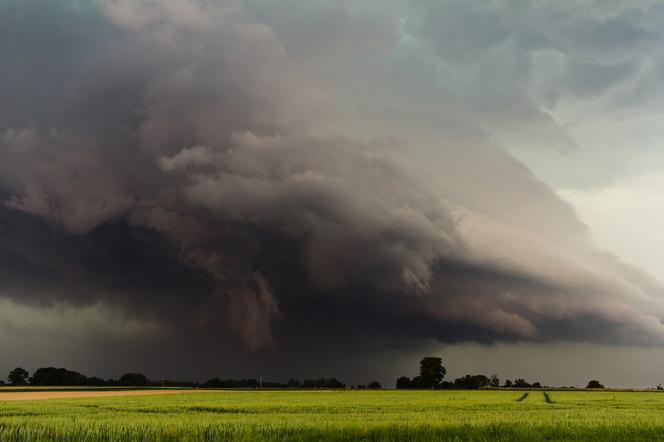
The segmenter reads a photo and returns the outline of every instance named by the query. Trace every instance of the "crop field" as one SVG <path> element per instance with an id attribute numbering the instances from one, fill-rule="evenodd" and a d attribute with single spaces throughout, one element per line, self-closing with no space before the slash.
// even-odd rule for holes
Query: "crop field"
<path id="1" fill-rule="evenodd" d="M 121 441 L 306 440 L 391 440 L 414 441 L 437 440 L 602 440 L 643 440 L 664 439 L 664 393 L 650 392 L 586 391 L 520 391 L 498 390 L 472 391 L 336 390 L 332 391 L 274 390 L 222 390 L 160 394 L 15 401 L 0 401 L 0 441 Z"/>

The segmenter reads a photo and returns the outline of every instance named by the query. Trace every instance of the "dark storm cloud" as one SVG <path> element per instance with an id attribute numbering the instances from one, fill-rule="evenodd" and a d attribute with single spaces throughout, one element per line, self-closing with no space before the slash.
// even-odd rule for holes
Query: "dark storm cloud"
<path id="1" fill-rule="evenodd" d="M 519 123 L 532 110 L 538 131 L 548 120 L 518 81 L 529 77 L 524 52 L 538 47 L 566 52 L 565 42 L 546 34 L 523 45 L 534 28 L 514 37 L 515 23 L 479 5 L 418 2 L 411 16 L 401 17 L 410 5 L 394 2 L 379 10 L 365 2 L 309 3 L 293 17 L 265 2 L 149 0 L 139 2 L 116 0 L 97 3 L 2 2 L 1 57 L 11 69 L 0 74 L 3 97 L 0 107 L 0 190 L 5 204 L 0 213 L 0 294 L 21 303 L 54 305 L 64 303 L 83 308 L 102 302 L 129 318 L 162 323 L 180 332 L 176 346 L 194 337 L 199 345 L 281 349 L 288 355 L 310 340 L 332 346 L 403 340 L 477 341 L 570 339 L 657 344 L 663 341 L 661 286 L 596 249 L 571 209 L 485 134 L 487 120 Z M 428 56 L 456 69 L 471 69 L 464 86 L 470 107 L 436 86 L 430 103 L 435 127 L 456 127 L 430 138 L 418 135 L 416 102 L 399 100 L 390 82 L 407 69 L 424 79 L 431 70 L 418 71 Z M 595 81 L 595 69 L 605 72 L 589 87 L 577 84 L 565 88 L 580 96 L 604 90 L 633 72 L 624 56 L 606 68 L 592 64 L 601 42 L 589 42 L 582 55 L 571 55 L 572 77 Z M 478 24 L 481 32 L 453 42 L 435 29 L 436 17 L 458 18 Z M 334 112 L 363 110 L 351 97 L 354 86 L 365 91 L 382 112 L 357 118 L 346 131 Z M 633 31 L 633 21 L 615 18 L 602 20 L 601 31 L 627 33 L 635 48 L 649 40 L 651 30 Z M 489 80 L 480 65 L 489 66 L 505 47 L 517 49 L 505 72 Z M 486 116 L 507 101 L 524 103 L 517 110 Z M 407 54 L 413 47 L 433 49 L 421 58 Z M 429 81 L 402 87 L 415 93 Z M 390 103 L 404 102 L 404 119 Z M 470 90 L 480 83 L 487 93 Z"/>

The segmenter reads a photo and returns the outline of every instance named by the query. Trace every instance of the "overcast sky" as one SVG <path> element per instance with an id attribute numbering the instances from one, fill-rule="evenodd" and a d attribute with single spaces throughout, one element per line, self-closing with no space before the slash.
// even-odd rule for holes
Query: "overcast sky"
<path id="1" fill-rule="evenodd" d="M 578 386 L 595 377 L 612 386 L 652 386 L 664 381 L 664 232 L 660 226 L 664 211 L 664 125 L 664 5 L 655 1 L 555 1 L 338 0 L 132 0 L 66 1 L 0 0 L 0 347 L 0 373 L 16 366 L 57 365 L 104 377 L 139 369 L 149 376 L 201 380 L 211 377 L 260 376 L 285 381 L 288 377 L 337 376 L 352 384 L 378 379 L 390 386 L 397 375 L 415 374 L 420 356 L 440 354 L 452 377 L 474 372 Z"/>

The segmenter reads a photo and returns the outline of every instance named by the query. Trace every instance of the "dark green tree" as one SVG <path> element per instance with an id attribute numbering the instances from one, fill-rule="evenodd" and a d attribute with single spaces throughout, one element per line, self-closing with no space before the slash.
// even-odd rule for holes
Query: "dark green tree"
<path id="1" fill-rule="evenodd" d="M 44 367 L 36 370 L 30 379 L 30 384 L 37 386 L 80 386 L 87 385 L 87 377 L 77 372 L 68 370 L 63 368 L 48 367 Z"/>
<path id="2" fill-rule="evenodd" d="M 367 386 L 368 389 L 381 389 L 382 387 L 382 386 L 378 381 L 374 381 L 370 383 Z"/>
<path id="3" fill-rule="evenodd" d="M 500 386 L 500 382 L 499 377 L 495 374 L 491 376 L 490 382 L 490 386 L 496 388 Z"/>
<path id="4" fill-rule="evenodd" d="M 412 385 L 412 381 L 409 377 L 402 376 L 397 379 L 396 384 L 396 388 L 400 389 L 404 389 L 413 388 Z"/>
<path id="5" fill-rule="evenodd" d="M 516 388 L 530 388 L 531 386 L 528 382 L 521 378 L 516 378 L 513 385 Z"/>
<path id="6" fill-rule="evenodd" d="M 28 371 L 20 367 L 18 367 L 9 372 L 8 379 L 11 384 L 17 386 L 23 385 L 27 385 L 29 375 Z"/>
<path id="7" fill-rule="evenodd" d="M 334 378 L 327 378 L 309 379 L 302 381 L 302 387 L 307 388 L 331 388 L 336 389 L 345 388 L 346 385 L 333 377 Z"/>
<path id="8" fill-rule="evenodd" d="M 299 388 L 301 387 L 301 383 L 298 379 L 292 378 L 287 381 L 286 386 L 292 388 Z"/>
<path id="9" fill-rule="evenodd" d="M 479 374 L 477 375 L 466 375 L 462 377 L 455 379 L 454 384 L 454 388 L 472 389 L 476 389 L 488 387 L 490 383 L 490 379 L 484 375 Z"/>
<path id="10" fill-rule="evenodd" d="M 603 386 L 598 380 L 591 380 L 588 384 L 586 388 L 592 389 L 593 388 L 601 389 L 604 388 L 604 384 Z"/>
<path id="11" fill-rule="evenodd" d="M 126 373 L 121 376 L 118 381 L 120 385 L 127 386 L 146 386 L 149 382 L 146 376 L 142 374 L 138 373 Z"/>
<path id="12" fill-rule="evenodd" d="M 446 369 L 442 364 L 442 359 L 438 357 L 425 357 L 420 362 L 420 374 L 418 382 L 420 388 L 435 388 L 439 387 L 446 373 Z"/>

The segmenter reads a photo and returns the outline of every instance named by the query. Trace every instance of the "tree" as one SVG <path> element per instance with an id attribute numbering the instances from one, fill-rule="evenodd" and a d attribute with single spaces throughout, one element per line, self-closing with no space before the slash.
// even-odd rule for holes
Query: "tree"
<path id="1" fill-rule="evenodd" d="M 446 368 L 442 364 L 442 359 L 438 357 L 425 357 L 420 362 L 420 373 L 418 387 L 423 388 L 431 388 L 431 389 L 439 387 L 446 373 Z"/>
<path id="2" fill-rule="evenodd" d="M 396 388 L 401 389 L 407 389 L 412 388 L 412 382 L 410 378 L 404 376 L 397 378 L 396 384 Z"/>
<path id="3" fill-rule="evenodd" d="M 505 388 L 509 388 L 513 387 L 513 384 L 511 380 L 507 379 L 508 380 L 505 380 L 504 386 Z"/>
<path id="4" fill-rule="evenodd" d="M 514 382 L 513 386 L 516 388 L 530 388 L 531 386 L 528 382 L 521 378 L 517 378 Z"/>
<path id="5" fill-rule="evenodd" d="M 27 385 L 29 375 L 28 371 L 20 367 L 17 367 L 9 373 L 8 378 L 9 382 L 13 385 L 17 386 L 22 385 Z"/>
<path id="6" fill-rule="evenodd" d="M 380 389 L 382 388 L 381 384 L 377 381 L 372 381 L 374 382 L 369 383 L 367 387 L 369 389 Z"/>
<path id="7" fill-rule="evenodd" d="M 477 389 L 486 387 L 490 384 L 490 379 L 483 375 L 480 374 L 476 375 L 466 375 L 462 377 L 455 379 L 454 384 L 454 388 L 473 389 Z"/>
<path id="8" fill-rule="evenodd" d="M 292 378 L 287 381 L 286 386 L 292 388 L 300 388 L 301 386 L 301 385 L 300 381 L 294 378 Z"/>
<path id="9" fill-rule="evenodd" d="M 347 387 L 346 385 L 335 378 L 320 378 L 316 379 L 307 379 L 302 382 L 302 388 L 334 388 L 338 389 Z"/>
<path id="10" fill-rule="evenodd" d="M 490 382 L 490 386 L 496 388 L 500 386 L 500 381 L 497 375 L 495 374 L 491 376 Z"/>
<path id="11" fill-rule="evenodd" d="M 127 373 L 122 375 L 119 379 L 119 384 L 125 386 L 146 386 L 149 382 L 146 376 L 142 374 L 138 373 Z"/>
<path id="12" fill-rule="evenodd" d="M 87 385 L 90 386 L 106 386 L 107 382 L 103 379 L 98 377 L 91 377 L 87 379 Z"/>
<path id="13" fill-rule="evenodd" d="M 64 368 L 44 367 L 36 370 L 30 379 L 30 384 L 37 386 L 82 386 L 87 385 L 87 377 L 77 372 L 68 370 Z"/>
<path id="14" fill-rule="evenodd" d="M 591 388 L 602 389 L 605 387 L 597 380 L 591 380 L 588 384 L 586 388 L 593 389 Z"/>

